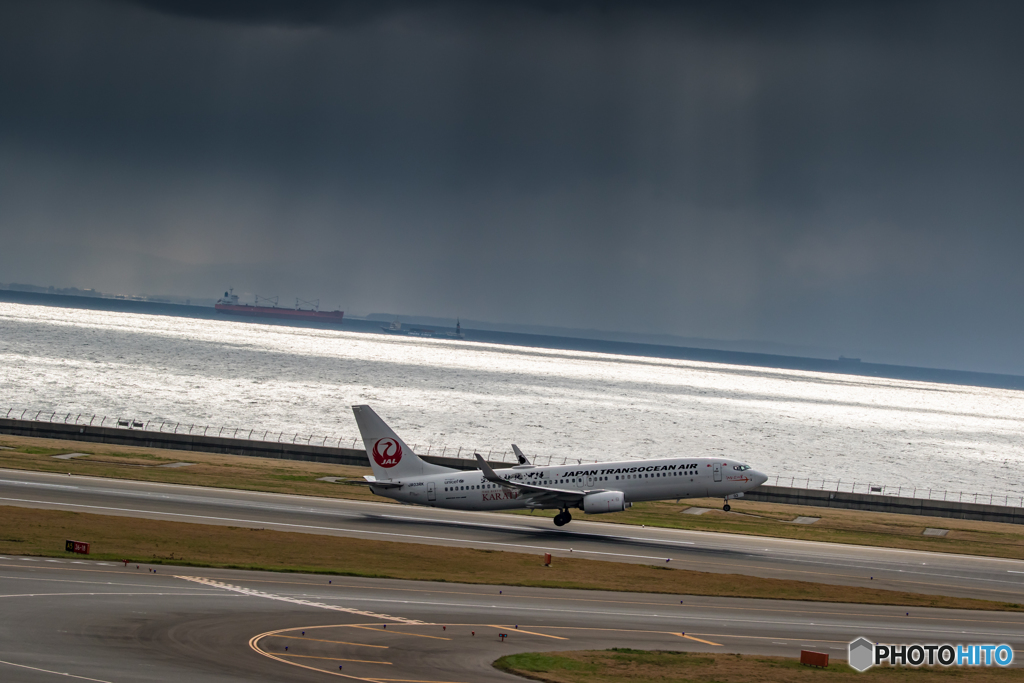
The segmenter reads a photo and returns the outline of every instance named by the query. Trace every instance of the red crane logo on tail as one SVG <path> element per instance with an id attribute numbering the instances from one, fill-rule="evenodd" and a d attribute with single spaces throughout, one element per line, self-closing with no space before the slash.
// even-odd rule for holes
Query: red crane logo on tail
<path id="1" fill-rule="evenodd" d="M 384 468 L 389 468 L 397 465 L 400 461 L 403 453 L 402 448 L 398 441 L 393 438 L 383 438 L 376 441 L 372 450 L 372 455 L 375 462 L 380 466 Z"/>

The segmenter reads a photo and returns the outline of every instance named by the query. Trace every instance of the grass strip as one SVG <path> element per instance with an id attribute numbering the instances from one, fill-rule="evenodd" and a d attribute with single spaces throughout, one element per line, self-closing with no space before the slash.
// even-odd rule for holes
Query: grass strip
<path id="1" fill-rule="evenodd" d="M 622 648 L 602 651 L 577 651 L 515 654 L 500 658 L 493 664 L 498 670 L 549 683 L 802 683 L 817 681 L 871 683 L 875 682 L 933 680 L 969 680 L 973 683 L 1024 681 L 1024 668 L 1007 669 L 1000 667 L 872 667 L 862 674 L 851 668 L 843 661 L 833 662 L 825 669 L 802 666 L 797 659 L 733 654 L 635 650 Z"/>
<path id="2" fill-rule="evenodd" d="M 138 563 L 231 568 L 481 584 L 794 600 L 986 610 L 1024 611 L 1020 604 L 787 580 L 670 569 L 666 567 L 558 557 L 552 567 L 544 567 L 539 555 L 316 535 L 247 528 L 151 520 L 128 517 L 15 507 L 0 507 L 0 554 L 65 557 L 65 539 L 91 543 L 91 559 L 116 560 L 128 559 Z"/>

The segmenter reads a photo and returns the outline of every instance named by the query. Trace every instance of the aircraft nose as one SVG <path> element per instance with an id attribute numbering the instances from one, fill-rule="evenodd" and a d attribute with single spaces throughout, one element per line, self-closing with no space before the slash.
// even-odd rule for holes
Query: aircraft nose
<path id="1" fill-rule="evenodd" d="M 757 487 L 763 484 L 768 480 L 768 476 L 758 471 L 753 471 L 753 479 L 756 483 Z"/>

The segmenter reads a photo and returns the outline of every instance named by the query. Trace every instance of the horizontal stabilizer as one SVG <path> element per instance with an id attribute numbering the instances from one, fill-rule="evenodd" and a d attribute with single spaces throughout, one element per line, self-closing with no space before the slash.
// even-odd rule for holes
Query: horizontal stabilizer
<path id="1" fill-rule="evenodd" d="M 363 479 L 368 483 L 379 488 L 400 488 L 404 485 L 402 483 L 386 481 L 377 481 L 376 477 L 372 475 L 364 475 Z"/>

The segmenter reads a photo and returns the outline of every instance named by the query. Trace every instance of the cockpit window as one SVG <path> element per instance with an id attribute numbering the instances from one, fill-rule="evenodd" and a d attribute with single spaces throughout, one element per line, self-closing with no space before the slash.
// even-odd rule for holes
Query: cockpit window
<path id="1" fill-rule="evenodd" d="M 733 470 L 744 471 L 749 470 L 751 466 L 747 465 L 735 465 Z"/>

